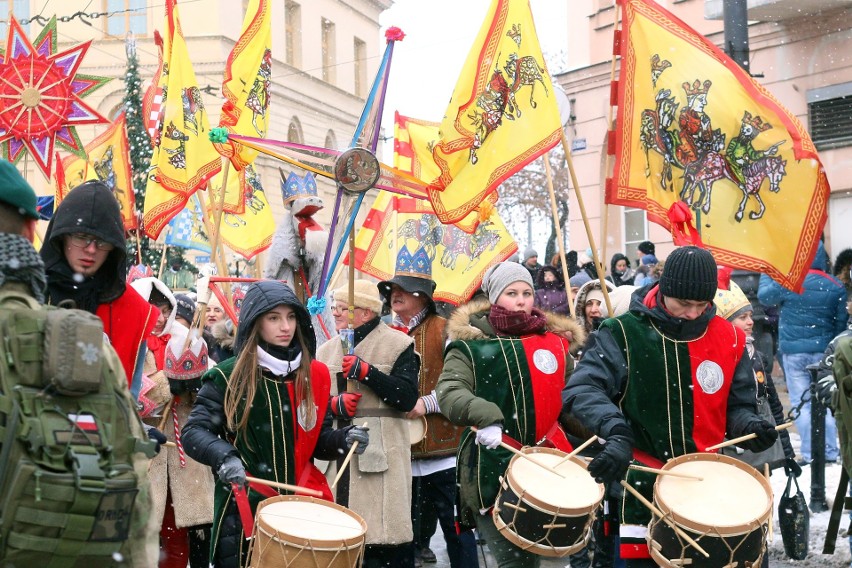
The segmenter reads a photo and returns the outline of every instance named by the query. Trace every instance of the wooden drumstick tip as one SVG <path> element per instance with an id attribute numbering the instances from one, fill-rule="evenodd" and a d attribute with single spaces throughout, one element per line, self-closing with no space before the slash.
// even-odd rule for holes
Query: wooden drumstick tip
<path id="1" fill-rule="evenodd" d="M 333 490 L 342 476 L 352 457 L 354 453 L 359 445 L 359 443 L 357 440 L 351 445 L 350 449 L 340 467 L 330 487 Z M 362 427 L 366 429 L 368 426 L 368 422 L 365 422 Z"/>

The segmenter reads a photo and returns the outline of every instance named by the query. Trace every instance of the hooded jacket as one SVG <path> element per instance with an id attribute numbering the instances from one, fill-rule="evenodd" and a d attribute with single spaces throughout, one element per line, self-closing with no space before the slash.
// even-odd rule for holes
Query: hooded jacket
<path id="1" fill-rule="evenodd" d="M 576 319 L 587 333 L 593 331 L 595 328 L 594 322 L 587 321 L 585 314 L 585 304 L 589 293 L 593 290 L 602 290 L 601 285 L 599 280 L 595 279 L 587 282 L 580 287 L 575 297 L 575 315 Z M 601 310 L 602 318 L 608 318 L 606 304 L 602 301 Z M 605 280 L 608 291 L 612 292 L 615 288 L 611 282 Z"/>
<path id="2" fill-rule="evenodd" d="M 312 395 L 317 408 L 317 424 L 307 425 L 294 416 L 292 425 L 284 424 L 286 413 L 293 415 L 292 409 L 301 407 L 304 401 L 292 400 L 287 384 L 289 377 L 273 377 L 266 369 L 252 404 L 247 434 L 255 439 L 251 451 L 240 441 L 243 434 L 227 430 L 224 409 L 225 389 L 233 371 L 235 362 L 233 358 L 221 363 L 203 376 L 203 384 L 183 432 L 183 444 L 187 455 L 217 471 L 228 456 L 239 456 L 245 464 L 249 474 L 271 479 L 277 476 L 283 482 L 317 488 L 329 494 L 321 473 L 312 465 L 311 458 L 333 460 L 346 451 L 345 430 L 334 431 L 329 407 L 330 379 L 326 366 L 314 359 L 311 364 Z M 285 305 L 293 309 L 308 353 L 313 359 L 316 349 L 314 331 L 307 311 L 289 287 L 277 281 L 266 280 L 256 282 L 249 288 L 243 304 L 235 341 L 235 351 L 237 355 L 241 352 L 257 319 L 276 306 Z M 235 503 L 227 487 L 217 481 L 213 534 L 214 548 L 211 562 L 218 567 L 238 567 L 244 562 L 243 529 Z M 292 450 L 295 462 L 273 471 L 275 439 L 283 434 L 278 428 L 294 433 L 295 442 L 288 434 L 283 452 L 279 446 L 278 466 L 282 460 L 280 456 Z M 249 499 L 253 511 L 264 496 L 251 485 Z M 272 435 L 261 438 L 259 434 L 267 424 L 276 429 Z M 262 458 L 271 452 L 264 445 L 273 447 L 271 458 L 267 461 Z M 263 393 L 271 393 L 268 400 Z M 285 474 L 293 478 L 284 479 Z"/>
<path id="3" fill-rule="evenodd" d="M 846 291 L 841 283 L 825 272 L 828 258 L 822 242 L 820 242 L 809 272 L 804 281 L 802 294 L 798 294 L 783 287 L 766 275 L 761 275 L 758 290 L 758 300 L 766 306 L 776 306 L 780 309 L 779 332 L 779 348 L 785 354 L 808 353 L 822 353 L 832 339 L 846 328 L 848 316 L 846 309 Z"/>
<path id="4" fill-rule="evenodd" d="M 552 266 L 546 265 L 541 268 L 536 276 L 535 287 L 535 306 L 542 310 L 562 315 L 568 315 L 570 312 L 568 303 L 567 294 L 562 274 L 558 269 Z M 551 282 L 545 282 L 544 276 L 547 273 L 555 274 L 556 280 Z"/>
<path id="5" fill-rule="evenodd" d="M 611 257 L 610 270 L 610 275 L 605 278 L 614 284 L 615 287 L 625 285 L 633 285 L 636 272 L 631 268 L 629 258 L 625 255 L 620 253 L 616 253 Z M 620 260 L 626 261 L 627 269 L 622 275 L 617 271 L 616 266 Z"/>
<path id="6" fill-rule="evenodd" d="M 149 304 L 137 293 L 125 284 L 126 243 L 119 205 L 110 190 L 101 182 L 92 181 L 81 184 L 68 193 L 56 210 L 45 233 L 45 243 L 40 252 L 48 279 L 47 301 L 54 305 L 64 300 L 73 300 L 79 308 L 95 313 L 104 322 L 104 331 L 120 357 L 129 385 L 132 381 L 140 348 L 156 323 L 159 311 Z M 64 250 L 64 236 L 75 233 L 84 233 L 92 235 L 113 245 L 104 263 L 95 275 L 81 280 L 72 270 L 66 260 Z"/>

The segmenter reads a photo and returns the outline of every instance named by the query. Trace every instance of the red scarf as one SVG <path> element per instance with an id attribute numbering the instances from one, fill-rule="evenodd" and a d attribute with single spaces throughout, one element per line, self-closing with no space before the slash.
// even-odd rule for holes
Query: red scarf
<path id="1" fill-rule="evenodd" d="M 536 308 L 532 308 L 532 310 L 529 314 L 523 311 L 510 311 L 495 304 L 492 305 L 488 316 L 488 320 L 499 336 L 522 336 L 537 333 L 542 333 L 546 331 L 546 317 L 543 312 Z"/>

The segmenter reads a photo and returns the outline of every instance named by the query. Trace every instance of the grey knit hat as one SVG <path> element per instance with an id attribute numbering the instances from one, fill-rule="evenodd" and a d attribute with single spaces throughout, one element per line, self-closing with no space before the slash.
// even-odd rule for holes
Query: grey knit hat
<path id="1" fill-rule="evenodd" d="M 676 249 L 667 257 L 659 283 L 660 290 L 664 296 L 683 300 L 704 301 L 713 302 L 717 287 L 717 266 L 712 254 L 707 250 L 693 246 L 685 246 Z"/>
<path id="2" fill-rule="evenodd" d="M 531 258 L 535 257 L 539 256 L 538 255 L 537 251 L 533 248 L 532 247 L 528 247 L 524 252 L 524 256 L 523 261 L 525 262 Z"/>
<path id="3" fill-rule="evenodd" d="M 526 268 L 519 264 L 511 262 L 503 262 L 493 266 L 487 270 L 483 278 L 481 288 L 483 292 L 487 295 L 491 304 L 496 304 L 497 300 L 505 289 L 512 284 L 519 281 L 527 283 L 531 288 L 535 288 L 529 271 Z"/>

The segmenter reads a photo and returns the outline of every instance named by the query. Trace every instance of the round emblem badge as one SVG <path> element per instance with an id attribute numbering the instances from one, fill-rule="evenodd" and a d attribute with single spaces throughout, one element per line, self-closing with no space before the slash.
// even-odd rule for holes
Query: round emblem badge
<path id="1" fill-rule="evenodd" d="M 533 363 L 538 370 L 545 374 L 552 374 L 556 372 L 558 368 L 557 359 L 553 353 L 544 349 L 537 349 L 533 355 Z"/>
<path id="2" fill-rule="evenodd" d="M 710 394 L 714 394 L 720 390 L 724 381 L 723 371 L 719 365 L 713 361 L 706 360 L 699 364 L 696 373 L 696 379 L 703 392 Z"/>

